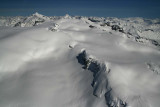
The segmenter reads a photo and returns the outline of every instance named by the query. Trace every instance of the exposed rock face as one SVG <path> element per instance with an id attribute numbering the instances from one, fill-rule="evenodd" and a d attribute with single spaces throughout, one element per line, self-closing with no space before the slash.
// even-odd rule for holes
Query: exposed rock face
<path id="1" fill-rule="evenodd" d="M 115 25 L 110 26 L 113 28 L 111 29 L 117 31 L 117 30 L 121 32 L 125 32 L 123 30 L 123 28 L 119 27 L 121 26 Z"/>
<path id="2" fill-rule="evenodd" d="M 48 20 L 50 20 L 50 18 L 46 16 L 40 14 L 36 12 L 37 13 L 35 13 L 28 17 L 26 17 L 20 20 L 13 25 L 15 27 L 29 27 L 36 26 L 43 23 Z"/>
<path id="3" fill-rule="evenodd" d="M 91 25 L 88 27 L 93 28 L 97 28 L 95 26 Z"/>
<path id="4" fill-rule="evenodd" d="M 100 22 L 100 21 L 92 18 L 88 18 L 88 20 L 90 20 L 92 22 Z"/>
<path id="5" fill-rule="evenodd" d="M 155 73 L 159 75 L 160 75 L 160 64 L 156 64 L 151 62 L 149 63 L 147 63 L 148 68 Z"/>
<path id="6" fill-rule="evenodd" d="M 127 103 L 126 102 L 121 100 L 121 99 L 114 96 L 112 89 L 110 86 L 107 75 L 109 74 L 111 70 L 108 68 L 107 67 L 105 63 L 102 63 L 95 59 L 90 57 L 89 56 L 86 52 L 85 50 L 80 53 L 79 54 L 77 57 L 78 62 L 83 65 L 83 68 L 92 72 L 93 74 L 94 79 L 93 80 L 91 84 L 93 88 L 93 95 L 95 95 L 97 97 L 101 97 L 105 96 L 106 104 L 109 107 L 127 107 Z"/>
<path id="7" fill-rule="evenodd" d="M 105 25 L 110 26 L 111 26 L 110 22 L 106 22 L 106 23 L 101 24 L 101 26 L 107 26 Z"/>

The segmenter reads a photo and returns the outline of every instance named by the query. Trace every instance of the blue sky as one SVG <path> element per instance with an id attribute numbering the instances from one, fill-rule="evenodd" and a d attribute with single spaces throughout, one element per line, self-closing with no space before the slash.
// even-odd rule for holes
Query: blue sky
<path id="1" fill-rule="evenodd" d="M 114 17 L 137 17 L 156 18 L 160 18 L 160 0 L 1 0 L 0 7 L 0 16 L 16 16 L 18 15 L 23 16 L 27 16 L 33 14 L 34 12 L 38 12 L 45 15 L 50 16 L 55 16 L 53 15 L 61 16 L 67 14 L 73 15 L 92 16 Z"/>

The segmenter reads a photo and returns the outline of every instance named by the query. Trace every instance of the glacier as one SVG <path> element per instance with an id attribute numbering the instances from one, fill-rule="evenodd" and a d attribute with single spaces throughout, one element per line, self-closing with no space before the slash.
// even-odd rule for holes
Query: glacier
<path id="1" fill-rule="evenodd" d="M 0 107 L 160 107 L 160 19 L 131 18 L 99 17 L 72 16 L 68 15 L 62 16 L 45 16 L 35 12 L 33 15 L 25 17 L 24 16 L 8 17 L 0 17 Z"/>

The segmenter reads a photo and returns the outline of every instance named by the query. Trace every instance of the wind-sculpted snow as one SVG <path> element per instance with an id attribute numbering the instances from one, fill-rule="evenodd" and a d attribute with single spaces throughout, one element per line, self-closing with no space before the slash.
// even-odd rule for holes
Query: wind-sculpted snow
<path id="1" fill-rule="evenodd" d="M 78 107 L 160 107 L 160 78 L 159 71 L 160 59 L 159 40 L 156 32 L 159 32 L 159 23 L 158 19 L 154 20 L 148 20 L 141 18 L 130 18 L 126 19 L 89 17 L 77 16 L 73 17 L 68 15 L 60 17 L 47 17 L 37 13 L 27 17 L 19 17 L 9 18 L 1 17 L 0 23 L 1 24 L 0 31 L 0 107 Z M 138 29 L 142 29 L 142 33 L 148 32 L 149 37 L 133 32 L 139 32 Z M 129 28 L 134 31 L 129 32 Z"/>

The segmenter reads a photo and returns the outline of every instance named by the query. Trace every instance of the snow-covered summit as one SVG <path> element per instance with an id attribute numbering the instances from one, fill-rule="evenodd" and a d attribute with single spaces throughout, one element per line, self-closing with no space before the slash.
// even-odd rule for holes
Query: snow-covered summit
<path id="1" fill-rule="evenodd" d="M 32 14 L 32 16 L 43 17 L 45 16 L 41 14 L 38 13 L 38 12 L 34 12 L 36 13 Z"/>
<path id="2" fill-rule="evenodd" d="M 31 16 L 27 17 L 23 20 L 19 22 L 16 24 L 15 25 L 15 26 L 28 27 L 35 26 L 41 24 L 46 21 L 50 20 L 49 17 L 42 15 L 36 12 L 37 13 L 32 14 Z"/>
<path id="3" fill-rule="evenodd" d="M 31 17 L 38 18 L 46 20 L 50 20 L 50 18 L 41 14 L 40 14 L 37 12 L 36 12 L 29 17 Z"/>
<path id="4" fill-rule="evenodd" d="M 66 19 L 71 19 L 72 17 L 68 14 L 67 14 L 63 17 Z"/>
<path id="5" fill-rule="evenodd" d="M 19 27 L 17 26 L 22 27 L 30 27 L 38 25 L 46 21 L 48 21 L 51 19 L 48 17 L 43 15 L 38 13 L 38 12 L 35 13 L 27 17 L 12 17 L 14 18 L 10 17 L 9 18 L 1 17 L 0 24 L 0 26 L 6 26 Z"/>

